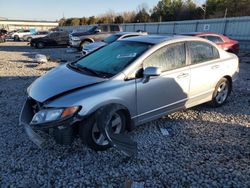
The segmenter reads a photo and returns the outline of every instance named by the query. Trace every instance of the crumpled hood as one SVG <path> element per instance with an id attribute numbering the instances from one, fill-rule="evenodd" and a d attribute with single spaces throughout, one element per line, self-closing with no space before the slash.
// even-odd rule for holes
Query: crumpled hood
<path id="1" fill-rule="evenodd" d="M 101 42 L 95 42 L 88 44 L 83 47 L 84 49 L 85 50 L 92 51 L 108 44 L 104 42 L 99 41 Z"/>
<path id="2" fill-rule="evenodd" d="M 79 88 L 88 86 L 97 83 L 107 80 L 105 79 L 91 76 L 79 73 L 75 71 L 68 68 L 66 64 L 64 64 L 53 69 L 41 77 L 37 79 L 32 83 L 28 89 L 28 95 L 37 101 L 42 102 L 43 102 L 53 97 L 65 92 Z"/>

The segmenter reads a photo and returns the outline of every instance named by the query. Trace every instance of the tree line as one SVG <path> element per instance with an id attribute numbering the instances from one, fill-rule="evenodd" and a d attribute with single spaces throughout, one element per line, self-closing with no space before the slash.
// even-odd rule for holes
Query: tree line
<path id="1" fill-rule="evenodd" d="M 244 16 L 250 16 L 250 0 L 207 0 L 203 5 L 199 5 L 193 2 L 193 0 L 161 0 L 151 9 L 149 9 L 146 4 L 142 4 L 137 7 L 137 10 L 128 12 L 118 13 L 113 12 L 115 11 L 110 10 L 103 14 L 98 16 L 94 16 L 78 18 L 63 18 L 59 20 L 59 26 L 70 26 L 87 25 L 105 23 L 133 23 L 156 22 L 170 21 L 189 20 L 211 18 L 231 17 Z"/>

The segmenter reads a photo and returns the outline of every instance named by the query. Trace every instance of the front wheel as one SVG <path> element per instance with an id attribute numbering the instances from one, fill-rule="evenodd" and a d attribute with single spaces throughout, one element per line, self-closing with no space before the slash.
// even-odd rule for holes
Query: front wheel
<path id="1" fill-rule="evenodd" d="M 86 121 L 79 125 L 80 127 L 79 131 L 80 137 L 84 143 L 85 143 L 91 148 L 97 151 L 102 151 L 107 149 L 111 147 L 108 141 L 100 131 L 98 128 L 97 122 L 101 122 L 96 120 L 98 119 L 96 118 L 102 118 L 93 114 L 93 115 L 89 117 Z M 105 125 L 106 123 L 111 125 L 112 129 L 111 131 L 117 134 L 123 133 L 125 131 L 126 123 L 126 117 L 121 109 L 117 111 L 113 112 L 109 112 L 110 117 L 111 117 L 109 121 L 107 122 L 103 122 Z"/>
<path id="2" fill-rule="evenodd" d="M 230 94 L 231 90 L 231 85 L 229 80 L 225 78 L 222 78 L 217 84 L 215 88 L 215 92 L 214 90 L 212 101 L 210 103 L 213 107 L 217 107 L 221 106 L 225 103 L 227 99 Z"/>

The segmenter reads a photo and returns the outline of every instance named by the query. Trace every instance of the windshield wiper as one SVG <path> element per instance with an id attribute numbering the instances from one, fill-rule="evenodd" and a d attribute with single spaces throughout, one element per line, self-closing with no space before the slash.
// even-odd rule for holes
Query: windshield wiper
<path id="1" fill-rule="evenodd" d="M 74 63 L 70 63 L 69 65 L 71 65 L 69 66 L 77 70 L 92 73 L 90 74 L 94 75 L 98 77 L 102 77 L 101 76 L 97 71 L 90 69 L 86 67 L 82 67 L 78 66 Z"/>
<path id="2" fill-rule="evenodd" d="M 81 70 L 89 72 L 96 76 L 100 77 L 100 75 L 97 71 L 90 69 L 86 67 L 78 67 L 79 70 Z"/>
<path id="3" fill-rule="evenodd" d="M 77 66 L 76 63 L 71 63 L 69 64 L 70 66 L 71 67 L 77 70 L 91 73 L 91 74 L 96 76 L 98 77 L 102 77 L 107 78 L 108 76 L 108 78 L 113 76 L 115 75 L 110 73 L 99 71 L 94 70 L 87 67 L 85 67 Z"/>

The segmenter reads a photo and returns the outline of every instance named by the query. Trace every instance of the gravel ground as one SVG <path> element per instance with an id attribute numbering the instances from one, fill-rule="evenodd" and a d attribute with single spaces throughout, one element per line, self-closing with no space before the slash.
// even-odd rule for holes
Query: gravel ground
<path id="1" fill-rule="evenodd" d="M 241 63 L 240 76 L 231 95 L 227 104 L 222 107 L 214 109 L 203 105 L 184 111 L 175 113 L 138 127 L 130 134 L 137 143 L 139 152 L 136 157 L 129 159 L 121 155 L 114 148 L 104 152 L 95 152 L 82 145 L 78 139 L 72 146 L 57 146 L 52 139 L 45 149 L 41 150 L 28 140 L 23 128 L 18 125 L 19 114 L 26 95 L 26 89 L 31 82 L 51 68 L 57 65 L 57 62 L 50 62 L 43 64 L 34 63 L 32 59 L 36 53 L 49 55 L 53 60 L 58 59 L 73 60 L 80 54 L 69 54 L 65 53 L 66 48 L 46 49 L 39 50 L 33 49 L 22 42 L 7 42 L 0 45 L 0 129 L 0 187 L 121 187 L 127 179 L 144 183 L 145 187 L 250 187 L 250 72 L 250 63 Z M 173 128 L 173 136 L 163 136 L 159 128 L 169 128 Z"/>

